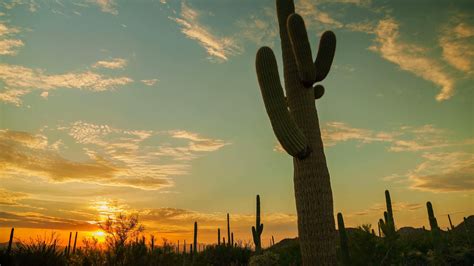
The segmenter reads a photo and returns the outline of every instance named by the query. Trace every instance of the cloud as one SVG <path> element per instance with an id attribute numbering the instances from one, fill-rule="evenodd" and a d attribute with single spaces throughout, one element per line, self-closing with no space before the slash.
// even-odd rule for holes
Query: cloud
<path id="1" fill-rule="evenodd" d="M 173 138 L 177 138 L 190 140 L 189 145 L 189 150 L 192 151 L 215 151 L 229 144 L 221 140 L 212 139 L 204 138 L 199 135 L 198 134 L 182 130 L 178 130 L 176 131 L 171 131 L 170 133 Z"/>
<path id="2" fill-rule="evenodd" d="M 278 33 L 278 21 L 277 21 L 274 8 L 270 8 L 266 7 L 257 15 L 253 14 L 244 19 L 239 20 L 236 24 L 240 28 L 240 32 L 237 35 L 259 46 L 273 46 L 274 41 Z"/>
<path id="3" fill-rule="evenodd" d="M 208 58 L 212 61 L 221 62 L 227 61 L 230 56 L 238 54 L 241 52 L 241 47 L 237 45 L 236 41 L 232 38 L 228 37 L 220 37 L 213 33 L 212 30 L 200 23 L 199 18 L 201 15 L 198 11 L 188 6 L 184 0 L 181 5 L 181 13 L 179 18 L 170 18 L 181 26 L 181 31 L 187 38 L 195 40 L 206 50 L 209 56 Z"/>
<path id="4" fill-rule="evenodd" d="M 385 210 L 386 212 L 386 204 L 384 203 L 378 203 L 367 209 L 350 213 L 344 216 L 351 217 L 357 216 L 376 215 L 382 215 L 382 217 Z M 424 207 L 424 205 L 420 203 L 395 202 L 392 202 L 392 209 L 395 213 L 396 212 L 415 211 Z"/>
<path id="5" fill-rule="evenodd" d="M 0 130 L 0 177 L 41 177 L 52 182 L 60 183 L 67 182 L 78 182 L 111 186 L 129 187 L 147 190 L 156 190 L 174 185 L 172 177 L 189 173 L 190 169 L 189 161 L 199 157 L 208 152 L 216 151 L 229 144 L 221 140 L 206 138 L 194 133 L 186 131 L 173 131 L 127 130 L 115 128 L 105 125 L 99 125 L 78 121 L 64 126 L 60 126 L 56 129 L 46 129 L 40 134 L 6 130 Z M 83 152 L 86 159 L 81 161 L 68 159 L 62 156 L 62 139 L 53 142 L 44 134 L 50 130 L 56 135 L 65 133 L 74 140 L 77 145 Z M 183 138 L 189 141 L 185 144 L 172 144 L 168 142 L 158 143 L 152 137 L 159 136 L 165 138 Z"/>
<path id="6" fill-rule="evenodd" d="M 468 74 L 474 74 L 474 26 L 468 24 L 462 21 L 460 17 L 455 17 L 452 21 L 443 27 L 439 39 L 439 44 L 442 48 L 442 56 L 445 61 L 457 69 Z"/>
<path id="7" fill-rule="evenodd" d="M 34 90 L 52 90 L 61 88 L 78 89 L 83 89 L 97 92 L 101 91 L 112 90 L 116 87 L 126 85 L 134 81 L 130 78 L 126 77 L 107 77 L 103 75 L 89 71 L 77 73 L 73 72 L 62 74 L 46 74 L 44 70 L 38 69 L 33 69 L 16 65 L 0 64 L 0 79 L 4 84 L 4 91 L 0 93 L 0 100 L 17 105 L 21 104 L 20 97 Z"/>
<path id="8" fill-rule="evenodd" d="M 441 87 L 441 90 L 436 97 L 436 100 L 443 101 L 452 97 L 454 93 L 454 79 L 448 75 L 439 62 L 425 55 L 426 49 L 422 47 L 402 41 L 400 38 L 399 25 L 393 18 L 389 18 L 380 20 L 375 30 L 375 44 L 369 48 L 371 50 L 380 54 L 385 59 L 397 65 L 402 69 L 410 72 Z"/>
<path id="9" fill-rule="evenodd" d="M 114 0 L 89 0 L 89 2 L 91 2 L 99 6 L 102 12 L 109 13 L 113 15 L 118 15 L 118 12 L 116 8 L 116 4 Z"/>
<path id="10" fill-rule="evenodd" d="M 156 79 L 144 79 L 140 81 L 142 82 L 142 83 L 148 86 L 153 86 L 160 80 Z"/>
<path id="11" fill-rule="evenodd" d="M 474 191 L 474 154 L 465 152 L 427 152 L 421 157 L 425 160 L 413 170 L 406 174 L 409 182 L 411 182 L 410 188 L 417 190 L 436 192 L 470 192 Z"/>
<path id="12" fill-rule="evenodd" d="M 114 58 L 106 62 L 105 60 L 104 60 L 96 62 L 93 66 L 95 68 L 100 68 L 117 69 L 121 69 L 125 67 L 128 61 L 122 58 Z"/>
<path id="13" fill-rule="evenodd" d="M 10 27 L 5 24 L 2 22 L 0 22 L 0 55 L 16 55 L 17 53 L 17 48 L 24 46 L 24 45 L 23 41 L 16 39 L 8 39 L 7 36 L 16 34 L 20 32 L 19 28 Z"/>
<path id="14" fill-rule="evenodd" d="M 50 216 L 35 212 L 8 212 L 0 211 L 0 227 L 11 227 L 11 226 L 23 228 L 39 228 L 43 229 L 66 230 L 89 231 L 97 229 L 97 226 L 86 221 L 77 220 L 65 218 L 54 216 Z"/>
<path id="15" fill-rule="evenodd" d="M 313 2 L 309 0 L 301 0 L 296 3 L 296 10 L 301 16 L 305 18 L 308 26 L 322 24 L 326 27 L 329 26 L 335 28 L 340 28 L 344 26 L 344 24 L 331 16 L 330 14 L 322 10 Z"/>
<path id="16" fill-rule="evenodd" d="M 21 192 L 11 191 L 7 190 L 3 188 L 0 188 L 0 205 L 13 206 L 17 207 L 23 205 L 18 202 L 29 197 L 29 194 Z"/>

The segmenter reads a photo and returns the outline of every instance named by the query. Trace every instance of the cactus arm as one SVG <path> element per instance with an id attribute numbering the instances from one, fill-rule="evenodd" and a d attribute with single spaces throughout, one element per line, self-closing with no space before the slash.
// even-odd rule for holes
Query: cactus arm
<path id="1" fill-rule="evenodd" d="M 259 83 L 266 110 L 270 120 L 274 133 L 285 151 L 292 156 L 297 158 L 304 159 L 309 155 L 310 151 L 307 140 L 301 130 L 296 123 L 288 110 L 279 77 L 276 60 L 272 50 L 267 47 L 263 47 L 258 50 L 256 61 L 256 68 Z"/>
<path id="2" fill-rule="evenodd" d="M 299 77 L 301 82 L 305 88 L 311 88 L 315 82 L 316 78 L 316 71 L 315 66 L 313 63 L 312 55 L 307 33 L 303 18 L 299 15 L 295 13 L 289 16 L 287 21 L 287 25 L 292 48 L 294 55 L 298 72 Z"/>
<path id="3" fill-rule="evenodd" d="M 331 67 L 335 52 L 336 46 L 336 39 L 335 34 L 331 31 L 325 31 L 321 37 L 317 56 L 314 63 L 316 70 L 316 82 L 324 80 L 328 73 Z"/>
<path id="4" fill-rule="evenodd" d="M 319 99 L 323 96 L 325 92 L 325 88 L 321 85 L 320 86 L 319 84 L 314 87 L 314 92 L 315 100 Z"/>

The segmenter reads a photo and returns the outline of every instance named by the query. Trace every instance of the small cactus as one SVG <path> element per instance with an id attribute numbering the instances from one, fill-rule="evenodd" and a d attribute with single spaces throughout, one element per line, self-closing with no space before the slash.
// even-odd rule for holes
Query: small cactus
<path id="1" fill-rule="evenodd" d="M 345 227 L 344 221 L 342 213 L 338 213 L 337 216 L 338 227 L 340 240 L 340 244 L 342 260 L 343 265 L 351 265 L 350 255 L 349 253 L 348 238 L 347 233 Z"/>
<path id="2" fill-rule="evenodd" d="M 263 231 L 263 224 L 261 224 L 260 207 L 260 198 L 258 194 L 256 197 L 256 226 L 252 226 L 252 233 L 253 239 L 255 246 L 255 250 L 257 253 L 261 251 L 261 235 Z"/>

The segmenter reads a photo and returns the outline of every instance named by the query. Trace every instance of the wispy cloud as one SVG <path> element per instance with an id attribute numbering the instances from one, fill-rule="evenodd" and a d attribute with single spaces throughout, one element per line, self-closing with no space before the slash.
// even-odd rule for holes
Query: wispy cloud
<path id="1" fill-rule="evenodd" d="M 144 79 L 140 81 L 142 82 L 142 83 L 148 86 L 153 86 L 160 80 L 156 79 Z"/>
<path id="2" fill-rule="evenodd" d="M 377 203 L 371 207 L 366 209 L 349 213 L 345 216 L 349 217 L 370 215 L 383 216 L 383 212 L 386 211 L 386 205 L 383 203 Z M 414 211 L 422 208 L 424 205 L 420 203 L 397 202 L 396 202 L 392 202 L 392 208 L 394 212 L 399 212 Z"/>
<path id="3" fill-rule="evenodd" d="M 317 3 L 309 0 L 300 0 L 296 2 L 296 11 L 305 18 L 308 25 L 314 25 L 323 24 L 325 28 L 328 26 L 334 28 L 340 28 L 344 26 L 344 24 L 336 19 L 327 12 L 318 7 Z M 359 1 L 354 1 L 357 2 Z"/>
<path id="4" fill-rule="evenodd" d="M 4 90 L 0 94 L 0 100 L 17 105 L 21 104 L 20 97 L 35 90 L 51 90 L 63 88 L 74 89 L 83 89 L 97 92 L 102 91 L 111 90 L 119 86 L 127 85 L 133 81 L 130 77 L 108 77 L 91 71 L 81 72 L 73 72 L 62 74 L 46 74 L 44 70 L 40 69 L 33 69 L 22 66 L 5 64 L 0 64 L 0 79 L 4 84 Z"/>
<path id="5" fill-rule="evenodd" d="M 10 27 L 5 24 L 2 22 L 0 22 L 0 55 L 16 55 L 17 53 L 17 48 L 24 46 L 24 44 L 22 40 L 9 38 L 9 36 L 19 33 L 20 31 L 18 28 Z"/>
<path id="6" fill-rule="evenodd" d="M 238 54 L 241 52 L 241 48 L 232 37 L 221 37 L 217 35 L 208 27 L 202 24 L 199 20 L 199 18 L 202 14 L 198 11 L 192 8 L 183 1 L 181 7 L 180 17 L 174 18 L 170 18 L 181 26 L 181 32 L 190 39 L 196 40 L 207 52 L 211 61 L 222 62 L 227 61 L 230 56 Z"/>
<path id="7" fill-rule="evenodd" d="M 61 126 L 56 129 L 46 129 L 59 133 L 63 132 L 68 134 L 84 152 L 87 160 L 83 161 L 71 160 L 61 155 L 62 139 L 51 143 L 44 133 L 36 134 L 6 130 L 0 130 L 0 162 L 1 160 L 0 175 L 4 177 L 27 176 L 42 177 L 52 182 L 77 182 L 113 186 L 130 187 L 148 190 L 154 190 L 174 185 L 171 177 L 188 174 L 190 170 L 189 160 L 200 157 L 203 153 L 216 151 L 228 144 L 222 140 L 205 138 L 195 133 L 184 131 L 177 131 L 167 132 L 144 130 L 127 130 L 115 128 L 105 125 L 97 125 L 79 121 L 65 126 Z M 158 135 L 173 138 L 183 138 L 189 140 L 185 145 L 179 144 L 172 144 L 168 142 L 149 144 L 151 138 Z"/>
<path id="8" fill-rule="evenodd" d="M 439 101 L 443 101 L 452 97 L 454 93 L 454 86 L 455 82 L 453 77 L 449 76 L 438 61 L 426 55 L 426 48 L 403 41 L 400 37 L 399 26 L 398 22 L 392 18 L 387 18 L 380 20 L 375 30 L 375 45 L 371 46 L 369 49 L 380 54 L 385 59 L 397 65 L 402 69 L 410 72 L 441 87 L 441 91 L 437 94 L 436 99 Z"/>
<path id="9" fill-rule="evenodd" d="M 278 33 L 278 23 L 275 15 L 276 11 L 272 8 L 267 7 L 257 14 L 250 14 L 247 18 L 239 20 L 236 24 L 240 29 L 238 35 L 247 40 L 259 46 L 273 46 L 274 41 Z"/>
<path id="10" fill-rule="evenodd" d="M 425 160 L 413 170 L 406 174 L 410 183 L 410 188 L 418 190 L 436 192 L 470 192 L 474 191 L 474 154 L 465 152 L 427 152 L 421 157 Z"/>
<path id="11" fill-rule="evenodd" d="M 468 74 L 474 74 L 474 26 L 464 22 L 462 17 L 454 17 L 451 22 L 444 26 L 439 37 L 439 44 L 442 48 L 442 55 L 444 60 L 457 69 Z"/>
<path id="12" fill-rule="evenodd" d="M 120 69 L 124 68 L 127 64 L 127 60 L 126 60 L 122 58 L 114 58 L 110 60 L 103 60 L 99 61 L 94 64 L 93 65 L 94 68 L 101 68 L 116 69 Z"/>
<path id="13" fill-rule="evenodd" d="M 95 4 L 99 6 L 102 12 L 109 13 L 113 15 L 118 15 L 118 10 L 116 9 L 116 5 L 115 0 L 89 0 L 87 1 Z"/>

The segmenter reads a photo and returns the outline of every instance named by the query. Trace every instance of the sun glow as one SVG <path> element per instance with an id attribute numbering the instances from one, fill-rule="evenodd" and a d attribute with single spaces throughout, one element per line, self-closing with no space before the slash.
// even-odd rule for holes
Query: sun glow
<path id="1" fill-rule="evenodd" d="M 91 234 L 93 238 L 97 239 L 99 243 L 101 243 L 105 241 L 105 236 L 106 238 L 105 232 L 101 230 L 98 230 L 91 233 Z"/>

